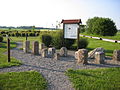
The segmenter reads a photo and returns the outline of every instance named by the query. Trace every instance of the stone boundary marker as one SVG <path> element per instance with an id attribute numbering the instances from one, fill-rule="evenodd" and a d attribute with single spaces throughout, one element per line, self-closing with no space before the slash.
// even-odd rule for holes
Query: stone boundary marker
<path id="1" fill-rule="evenodd" d="M 98 64 L 104 64 L 105 62 L 104 63 L 105 57 L 105 53 L 103 52 L 96 52 L 95 55 L 95 63 Z"/>
<path id="2" fill-rule="evenodd" d="M 44 58 L 48 57 L 48 50 L 49 49 L 45 48 L 41 50 L 41 56 Z"/>
<path id="3" fill-rule="evenodd" d="M 39 42 L 38 41 L 34 41 L 33 44 L 32 52 L 34 55 L 38 55 L 39 53 Z"/>
<path id="4" fill-rule="evenodd" d="M 25 53 L 29 53 L 30 49 L 30 41 L 25 41 L 23 44 L 23 50 Z"/>
<path id="5" fill-rule="evenodd" d="M 113 60 L 116 61 L 120 61 L 120 50 L 114 50 L 113 55 Z"/>
<path id="6" fill-rule="evenodd" d="M 79 65 L 79 63 L 83 64 L 87 64 L 88 59 L 87 61 L 88 57 L 88 50 L 84 49 L 79 49 L 77 53 L 77 60 L 78 58 L 77 62 Z"/>
<path id="7" fill-rule="evenodd" d="M 60 56 L 62 56 L 66 57 L 67 55 L 67 48 L 66 47 L 62 47 L 60 50 Z"/>

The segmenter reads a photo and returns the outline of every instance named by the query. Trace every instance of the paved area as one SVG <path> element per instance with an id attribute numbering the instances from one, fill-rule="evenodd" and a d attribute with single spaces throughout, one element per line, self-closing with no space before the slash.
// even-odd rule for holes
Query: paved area
<path id="1" fill-rule="evenodd" d="M 74 88 L 72 88 L 72 85 L 67 76 L 65 76 L 65 71 L 70 68 L 75 69 L 89 69 L 96 68 L 113 67 L 120 67 L 120 65 L 113 65 L 109 64 L 101 65 L 103 64 L 99 65 L 95 64 L 81 65 L 76 64 L 76 61 L 74 57 L 74 51 L 68 51 L 68 56 L 66 57 L 61 57 L 60 60 L 55 60 L 51 58 L 43 58 L 39 55 L 34 55 L 30 53 L 27 54 L 25 53 L 21 50 L 18 49 L 22 47 L 22 43 L 20 42 L 18 42 L 18 47 L 12 50 L 11 51 L 11 56 L 15 57 L 17 59 L 22 61 L 23 63 L 23 65 L 19 66 L 12 66 L 14 67 L 0 69 L 0 72 L 15 72 L 26 71 L 35 70 L 42 74 L 46 79 L 48 82 L 48 90 L 74 90 Z"/>

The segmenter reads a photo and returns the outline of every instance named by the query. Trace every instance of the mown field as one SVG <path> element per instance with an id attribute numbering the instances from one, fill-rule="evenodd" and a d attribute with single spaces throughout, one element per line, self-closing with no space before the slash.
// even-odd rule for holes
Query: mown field
<path id="1" fill-rule="evenodd" d="M 119 30 L 115 36 L 103 36 L 91 34 L 83 33 L 80 34 L 82 35 L 92 36 L 99 37 L 109 39 L 116 40 L 120 40 L 120 32 Z"/>
<path id="2" fill-rule="evenodd" d="M 6 42 L 0 42 L 0 68 L 14 66 L 21 65 L 21 62 L 20 61 L 15 59 L 16 58 L 11 57 L 11 62 L 8 62 L 7 59 L 7 55 L 3 54 L 7 51 L 7 46 Z M 17 46 L 16 45 L 14 42 L 11 42 L 11 49 Z"/>
<path id="3" fill-rule="evenodd" d="M 116 68 L 109 68 L 97 69 L 93 69 L 79 70 L 75 70 L 69 69 L 66 73 L 66 74 L 69 78 L 72 83 L 74 88 L 77 90 L 120 90 L 120 67 Z"/>
<path id="4" fill-rule="evenodd" d="M 47 82 L 40 73 L 39 73 L 35 71 L 27 71 L 25 72 L 12 72 L 4 73 L 0 73 L 0 90 L 46 90 L 47 86 Z"/>

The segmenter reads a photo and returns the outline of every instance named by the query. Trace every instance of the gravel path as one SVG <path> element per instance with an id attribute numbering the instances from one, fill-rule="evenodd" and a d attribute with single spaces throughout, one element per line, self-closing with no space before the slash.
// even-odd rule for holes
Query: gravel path
<path id="1" fill-rule="evenodd" d="M 25 54 L 22 50 L 19 50 L 20 47 L 21 49 L 22 43 L 18 42 L 18 47 L 12 50 L 11 51 L 11 56 L 15 57 L 17 59 L 22 61 L 23 63 L 23 65 L 19 66 L 15 66 L 13 67 L 0 69 L 0 72 L 13 72 L 26 71 L 35 70 L 39 72 L 45 77 L 48 82 L 48 90 L 74 90 L 74 88 L 72 88 L 72 85 L 70 81 L 69 81 L 67 76 L 65 76 L 65 71 L 70 68 L 77 69 L 86 69 L 95 68 L 112 67 L 120 67 L 120 65 L 115 65 L 107 64 L 101 65 L 103 64 L 99 65 L 95 64 L 84 65 L 80 65 L 76 64 L 76 61 L 74 57 L 74 51 L 69 51 L 68 54 L 70 56 L 66 57 L 61 57 L 60 60 L 54 60 L 50 58 L 43 58 L 39 55 L 34 55 L 30 53 L 29 54 Z"/>

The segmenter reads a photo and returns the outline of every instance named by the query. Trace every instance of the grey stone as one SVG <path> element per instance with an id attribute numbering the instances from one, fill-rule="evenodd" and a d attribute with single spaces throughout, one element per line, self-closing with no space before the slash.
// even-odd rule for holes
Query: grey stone
<path id="1" fill-rule="evenodd" d="M 67 48 L 66 47 L 62 47 L 60 50 L 60 56 L 67 56 Z"/>
<path id="2" fill-rule="evenodd" d="M 105 50 L 104 49 L 100 47 L 101 48 L 97 48 L 93 50 L 88 53 L 88 58 L 95 58 L 95 53 L 98 52 L 104 52 L 105 54 Z"/>
<path id="3" fill-rule="evenodd" d="M 48 57 L 48 50 L 49 49 L 45 48 L 41 50 L 41 56 L 44 58 Z"/>
<path id="4" fill-rule="evenodd" d="M 113 55 L 113 60 L 116 61 L 120 61 L 120 50 L 114 50 Z"/>
<path id="5" fill-rule="evenodd" d="M 49 48 L 48 49 L 48 53 L 49 57 L 53 57 L 56 51 L 57 50 L 53 47 Z"/>
<path id="6" fill-rule="evenodd" d="M 95 55 L 95 63 L 98 64 L 104 64 L 105 62 L 104 63 L 105 57 L 105 56 L 104 52 L 96 52 Z"/>
<path id="7" fill-rule="evenodd" d="M 29 53 L 30 49 L 30 41 L 25 41 L 23 44 L 23 50 L 25 53 Z"/>
<path id="8" fill-rule="evenodd" d="M 45 48 L 45 44 L 44 43 L 40 43 L 39 46 L 40 51 L 41 50 Z"/>
<path id="9" fill-rule="evenodd" d="M 39 42 L 38 41 L 34 41 L 33 43 L 32 52 L 34 55 L 38 55 L 39 53 Z"/>
<path id="10" fill-rule="evenodd" d="M 77 59 L 78 57 L 77 63 L 85 64 L 89 63 L 87 62 L 88 56 L 88 50 L 84 49 L 80 49 L 78 50 Z"/>
<path id="11" fill-rule="evenodd" d="M 78 51 L 76 51 L 75 54 L 75 59 L 78 59 Z"/>
<path id="12" fill-rule="evenodd" d="M 55 53 L 54 55 L 54 59 L 57 60 L 61 59 L 60 58 L 60 54 L 59 53 Z"/>

